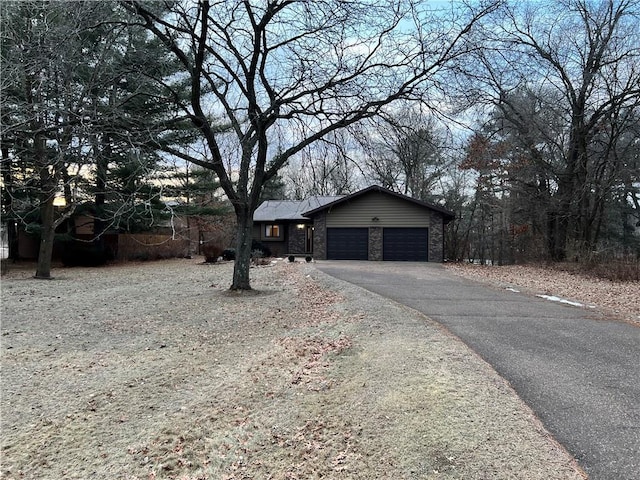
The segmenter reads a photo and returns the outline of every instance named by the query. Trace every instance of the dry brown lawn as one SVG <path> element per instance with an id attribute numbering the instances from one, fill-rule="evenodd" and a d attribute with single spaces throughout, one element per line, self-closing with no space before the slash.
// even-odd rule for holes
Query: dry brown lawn
<path id="1" fill-rule="evenodd" d="M 312 264 L 282 262 L 252 269 L 253 293 L 228 293 L 232 264 L 205 265 L 196 259 L 121 265 L 95 269 L 55 269 L 53 281 L 33 280 L 31 270 L 13 269 L 2 278 L 2 454 L 1 477 L 8 479 L 475 479 L 582 479 L 572 459 L 548 434 L 505 381 L 459 341 L 420 314 L 317 271 Z"/>

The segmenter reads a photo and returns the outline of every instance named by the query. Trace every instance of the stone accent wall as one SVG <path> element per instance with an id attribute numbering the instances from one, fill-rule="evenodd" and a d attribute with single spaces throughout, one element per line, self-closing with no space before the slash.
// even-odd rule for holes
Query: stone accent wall
<path id="1" fill-rule="evenodd" d="M 443 217 L 441 213 L 437 212 L 431 212 L 430 218 L 429 239 L 429 245 L 428 258 L 429 262 L 443 262 L 444 258 L 443 244 L 444 238 Z"/>
<path id="2" fill-rule="evenodd" d="M 424 223 L 419 227 L 423 228 L 428 226 L 428 262 L 443 262 L 444 258 L 444 233 L 443 214 L 436 211 L 424 212 Z M 313 258 L 320 260 L 326 260 L 327 256 L 327 216 L 326 212 L 319 212 L 314 218 L 313 249 Z M 368 260 L 373 261 L 383 261 L 383 229 L 390 225 L 371 226 L 369 223 L 368 256 Z M 291 225 L 290 236 L 293 239 L 295 225 Z M 302 236 L 300 241 L 304 250 L 304 231 L 301 231 Z M 416 226 L 413 224 L 404 224 L 403 226 Z"/>
<path id="3" fill-rule="evenodd" d="M 305 233 L 305 228 L 299 230 L 296 223 L 292 223 L 288 225 L 288 251 L 284 254 L 301 254 L 306 253 L 305 251 L 306 247 L 305 242 L 306 238 Z"/>
<path id="4" fill-rule="evenodd" d="M 313 258 L 320 260 L 326 260 L 327 256 L 326 239 L 326 212 L 321 212 L 314 217 L 313 249 Z"/>
<path id="5" fill-rule="evenodd" d="M 369 227 L 368 250 L 368 260 L 375 261 L 383 261 L 383 227 Z"/>

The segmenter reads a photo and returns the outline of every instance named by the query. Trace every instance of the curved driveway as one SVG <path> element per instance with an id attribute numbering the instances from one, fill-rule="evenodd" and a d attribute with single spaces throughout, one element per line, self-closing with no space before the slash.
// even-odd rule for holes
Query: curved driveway
<path id="1" fill-rule="evenodd" d="M 417 310 L 440 323 L 464 341 L 508 380 L 521 397 L 534 411 L 557 440 L 566 447 L 592 479 L 629 480 L 640 479 L 640 328 L 625 323 L 608 320 L 587 309 L 560 304 L 524 294 L 491 287 L 450 274 L 439 264 L 341 261 L 319 261 L 316 267 L 330 275 L 355 284 Z"/>

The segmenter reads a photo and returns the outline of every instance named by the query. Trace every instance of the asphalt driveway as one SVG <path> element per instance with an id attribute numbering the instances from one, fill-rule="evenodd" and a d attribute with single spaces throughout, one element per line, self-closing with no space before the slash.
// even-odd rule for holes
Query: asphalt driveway
<path id="1" fill-rule="evenodd" d="M 461 339 L 496 369 L 513 387 L 555 437 L 576 459 L 592 480 L 640 480 L 640 328 L 625 323 L 609 320 L 588 309 L 561 304 L 520 293 L 494 288 L 450 274 L 439 264 L 382 262 L 322 261 L 317 263 L 317 268 L 330 275 L 357 285 L 415 309 L 436 320 Z"/>

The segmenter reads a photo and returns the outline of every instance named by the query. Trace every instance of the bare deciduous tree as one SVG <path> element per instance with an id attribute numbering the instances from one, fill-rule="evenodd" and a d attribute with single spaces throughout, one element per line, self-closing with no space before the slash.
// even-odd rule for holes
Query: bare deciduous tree
<path id="1" fill-rule="evenodd" d="M 548 255 L 556 260 L 593 251 L 598 242 L 603 212 L 614 189 L 622 183 L 621 165 L 629 160 L 620 158 L 626 137 L 622 132 L 630 132 L 640 104 L 640 4 L 635 0 L 570 1 L 556 0 L 542 4 L 529 2 L 508 5 L 496 13 L 494 22 L 484 31 L 486 48 L 477 52 L 468 70 L 474 83 L 466 85 L 465 91 L 481 94 L 469 97 L 472 101 L 484 98 L 494 105 L 502 121 L 493 123 L 494 133 L 508 139 L 521 161 L 525 160 L 535 167 L 538 184 L 535 188 L 546 187 L 548 201 L 540 204 L 532 197 L 531 202 L 546 210 Z M 524 176 L 521 185 L 535 177 Z"/>
<path id="2" fill-rule="evenodd" d="M 299 200 L 313 195 L 330 196 L 350 194 L 362 187 L 362 172 L 357 158 L 361 153 L 359 145 L 346 129 L 327 134 L 329 135 L 309 146 L 293 158 L 284 166 L 283 171 L 290 187 L 290 196 Z"/>
<path id="3" fill-rule="evenodd" d="M 433 200 L 433 190 L 446 169 L 447 163 L 444 153 L 444 140 L 438 132 L 437 124 L 433 117 L 411 112 L 410 108 L 405 108 L 402 113 L 390 117 L 375 119 L 373 128 L 365 132 L 362 139 L 367 155 L 366 165 L 369 176 L 382 186 L 425 201 Z"/>
<path id="4" fill-rule="evenodd" d="M 287 161 L 313 143 L 335 132 L 377 115 L 388 105 L 401 99 L 415 99 L 431 94 L 442 78 L 438 75 L 454 59 L 469 52 L 468 36 L 477 21 L 495 8 L 497 2 L 483 2 L 474 9 L 460 9 L 454 17 L 428 11 L 424 3 L 407 0 L 302 1 L 274 0 L 256 2 L 234 0 L 174 2 L 168 15 L 152 2 L 123 1 L 122 5 L 137 13 L 145 27 L 164 43 L 184 67 L 185 80 L 191 87 L 190 101 L 179 104 L 205 138 L 209 150 L 206 157 L 197 157 L 179 149 L 167 149 L 170 153 L 214 171 L 235 210 L 238 226 L 235 265 L 231 290 L 250 289 L 249 273 L 253 214 L 257 206 L 263 185 L 276 174 Z M 233 132 L 237 155 L 229 172 L 217 128 L 221 121 L 229 125 Z"/>

